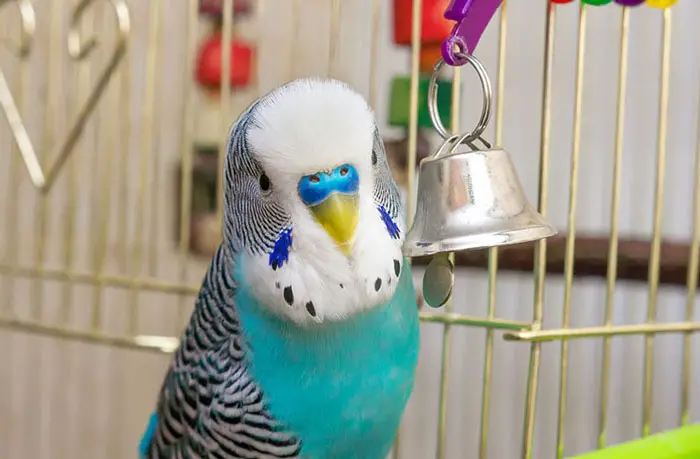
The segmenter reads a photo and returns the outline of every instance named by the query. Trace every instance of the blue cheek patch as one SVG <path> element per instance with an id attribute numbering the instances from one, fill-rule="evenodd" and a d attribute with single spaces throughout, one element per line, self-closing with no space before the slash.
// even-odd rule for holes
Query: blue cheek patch
<path id="1" fill-rule="evenodd" d="M 269 264 L 274 271 L 282 267 L 284 263 L 288 261 L 289 253 L 292 243 L 292 228 L 287 228 L 282 231 L 278 237 L 277 241 L 276 241 L 272 251 L 269 256 Z"/>
<path id="2" fill-rule="evenodd" d="M 377 208 L 384 223 L 388 232 L 393 239 L 398 239 L 400 234 L 400 230 L 398 226 L 394 221 L 387 211 L 384 206 L 380 205 Z"/>
<path id="3" fill-rule="evenodd" d="M 352 194 L 356 193 L 359 187 L 359 176 L 357 170 L 349 164 L 345 164 L 338 167 L 329 173 L 322 172 L 315 174 L 304 176 L 300 181 L 298 187 L 299 194 L 303 202 L 308 206 L 312 206 L 318 204 L 335 192 L 345 194 Z"/>

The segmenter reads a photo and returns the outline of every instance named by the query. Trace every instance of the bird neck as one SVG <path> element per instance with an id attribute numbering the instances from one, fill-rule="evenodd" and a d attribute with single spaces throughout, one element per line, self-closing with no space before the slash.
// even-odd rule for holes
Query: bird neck
<path id="1" fill-rule="evenodd" d="M 338 362 L 348 359 L 361 359 L 377 350 L 377 343 L 386 341 L 388 346 L 404 341 L 417 320 L 417 307 L 410 269 L 405 269 L 402 275 L 395 295 L 390 301 L 373 308 L 353 315 L 346 320 L 325 322 L 311 326 L 301 326 L 279 317 L 257 302 L 247 288 L 239 288 L 236 295 L 236 305 L 241 327 L 245 336 L 245 341 L 251 345 L 254 357 L 268 349 L 281 361 L 305 359 L 316 364 L 327 362 Z"/>

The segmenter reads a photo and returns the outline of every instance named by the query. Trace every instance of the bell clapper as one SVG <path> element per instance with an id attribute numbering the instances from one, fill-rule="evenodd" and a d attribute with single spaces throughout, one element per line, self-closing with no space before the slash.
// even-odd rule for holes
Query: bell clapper
<path id="1" fill-rule="evenodd" d="M 446 304 L 451 296 L 454 283 L 454 266 L 447 253 L 438 253 L 431 260 L 424 273 L 422 290 L 425 301 L 428 305 L 434 308 L 438 308 Z"/>

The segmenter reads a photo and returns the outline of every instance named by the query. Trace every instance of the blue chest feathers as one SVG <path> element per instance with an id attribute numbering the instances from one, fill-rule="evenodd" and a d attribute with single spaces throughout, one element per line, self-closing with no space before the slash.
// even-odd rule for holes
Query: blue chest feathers
<path id="1" fill-rule="evenodd" d="M 249 365 L 254 378 L 263 390 L 273 416 L 298 435 L 302 442 L 302 457 L 310 459 L 332 458 L 337 459 L 383 459 L 389 450 L 406 403 L 412 390 L 419 346 L 418 317 L 415 295 L 409 265 L 405 264 L 395 295 L 389 302 L 346 322 L 327 325 L 318 329 L 302 331 L 266 314 L 260 314 L 261 308 L 244 290 L 238 290 L 237 303 L 244 336 L 249 346 Z"/>

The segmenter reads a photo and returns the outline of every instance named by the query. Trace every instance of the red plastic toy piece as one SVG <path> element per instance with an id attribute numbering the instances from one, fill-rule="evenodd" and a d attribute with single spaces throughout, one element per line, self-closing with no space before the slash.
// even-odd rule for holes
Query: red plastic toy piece
<path id="1" fill-rule="evenodd" d="M 444 39 L 448 37 L 454 26 L 453 22 L 448 20 L 444 17 L 444 13 L 449 4 L 449 0 L 423 0 L 422 5 L 421 38 L 421 44 L 440 44 Z M 394 0 L 394 19 L 393 23 L 394 29 L 394 41 L 397 45 L 404 46 L 411 46 L 412 12 L 412 0 Z"/>
<path id="2" fill-rule="evenodd" d="M 222 14 L 223 6 L 223 0 L 199 0 L 199 15 L 219 16 Z M 252 9 L 252 0 L 233 0 L 233 9 L 234 15 L 239 14 L 249 14 Z"/>
<path id="3" fill-rule="evenodd" d="M 206 87 L 213 87 L 217 88 L 221 85 L 222 71 L 222 38 L 220 33 L 216 33 L 206 40 L 200 50 L 197 61 L 196 70 L 196 78 L 199 84 Z M 230 83 L 232 87 L 238 87 L 245 86 L 250 82 L 254 56 L 254 52 L 251 46 L 239 40 L 234 39 L 231 48 L 231 58 Z"/>

